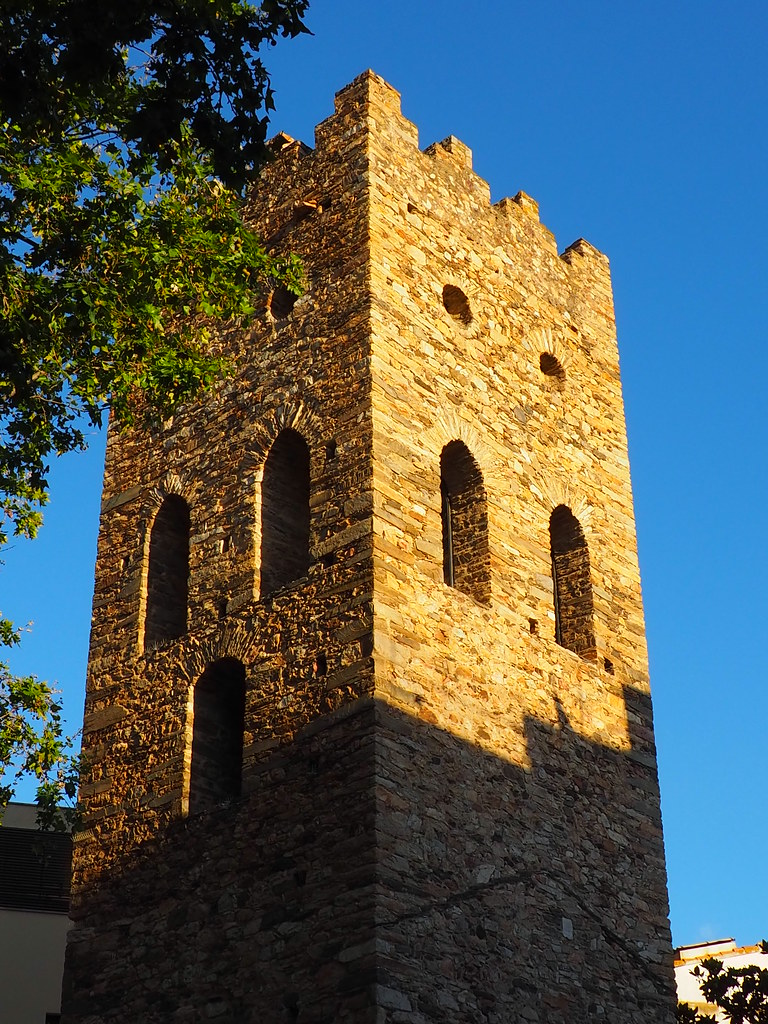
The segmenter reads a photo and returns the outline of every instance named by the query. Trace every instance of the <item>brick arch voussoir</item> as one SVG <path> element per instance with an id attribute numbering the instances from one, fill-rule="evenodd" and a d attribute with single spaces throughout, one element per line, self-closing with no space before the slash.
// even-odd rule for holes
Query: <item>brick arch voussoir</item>
<path id="1" fill-rule="evenodd" d="M 570 480 L 550 478 L 545 480 L 531 482 L 530 487 L 531 494 L 545 512 L 547 525 L 552 514 L 556 508 L 562 505 L 568 507 L 579 523 L 586 538 L 592 531 L 595 508 L 581 488 Z"/>
<path id="2" fill-rule="evenodd" d="M 148 492 L 142 504 L 140 514 L 140 532 L 144 553 L 143 561 L 146 565 L 148 551 L 147 547 L 151 530 L 156 516 L 165 499 L 173 495 L 183 498 L 190 511 L 190 516 L 199 496 L 201 489 L 200 481 L 188 473 L 169 470 Z"/>
<path id="3" fill-rule="evenodd" d="M 302 436 L 312 453 L 323 443 L 333 425 L 325 424 L 314 408 L 304 401 L 296 401 L 282 404 L 270 412 L 265 418 L 254 425 L 254 433 L 250 441 L 249 461 L 253 469 L 262 469 L 270 449 L 281 432 L 286 429 L 292 429 Z"/>
<path id="4" fill-rule="evenodd" d="M 530 348 L 534 356 L 539 356 L 544 352 L 557 360 L 564 371 L 568 370 L 572 361 L 572 356 L 560 333 L 555 331 L 552 327 L 543 327 L 535 330 L 526 336 L 524 343 L 526 347 Z M 538 372 L 538 360 L 536 360 L 536 371 Z"/>
<path id="5" fill-rule="evenodd" d="M 172 495 L 179 496 L 185 500 L 190 509 L 194 506 L 200 491 L 200 485 L 197 479 L 186 473 L 169 470 L 163 477 L 149 492 L 145 505 L 145 510 L 148 518 L 153 518 L 165 499 Z"/>
<path id="6" fill-rule="evenodd" d="M 440 415 L 428 429 L 421 434 L 420 443 L 425 464 L 437 469 L 439 474 L 440 457 L 444 448 L 453 441 L 461 441 L 467 448 L 480 469 L 483 477 L 483 483 L 487 494 L 491 480 L 495 483 L 503 465 L 484 440 L 481 433 L 471 424 L 463 420 L 453 412 L 447 412 Z"/>
<path id="7" fill-rule="evenodd" d="M 202 638 L 196 643 L 187 646 L 183 660 L 182 672 L 190 683 L 196 682 L 207 668 L 215 662 L 225 658 L 238 660 L 247 668 L 259 657 L 252 632 L 241 621 L 226 622 L 215 634 Z"/>

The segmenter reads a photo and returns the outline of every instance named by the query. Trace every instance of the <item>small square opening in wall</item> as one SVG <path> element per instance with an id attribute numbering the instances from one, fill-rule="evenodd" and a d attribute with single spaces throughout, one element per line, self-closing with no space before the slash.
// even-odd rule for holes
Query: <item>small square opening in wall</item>
<path id="1" fill-rule="evenodd" d="M 334 438 L 326 442 L 325 448 L 326 460 L 328 462 L 336 459 L 338 451 L 337 441 Z"/>
<path id="2" fill-rule="evenodd" d="M 538 620 L 534 618 L 529 618 L 529 631 L 531 635 L 538 635 L 539 630 L 538 625 Z"/>
<path id="3" fill-rule="evenodd" d="M 296 204 L 290 221 L 291 227 L 296 226 L 316 212 L 322 212 L 322 209 L 316 201 L 308 199 Z"/>

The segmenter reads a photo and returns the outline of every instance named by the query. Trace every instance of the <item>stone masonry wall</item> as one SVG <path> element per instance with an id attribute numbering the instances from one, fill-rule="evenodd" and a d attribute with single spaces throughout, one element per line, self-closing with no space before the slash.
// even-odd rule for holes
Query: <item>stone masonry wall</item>
<path id="1" fill-rule="evenodd" d="M 249 215 L 271 247 L 300 253 L 308 285 L 298 302 L 276 289 L 253 325 L 220 339 L 237 362 L 234 376 L 152 436 L 109 432 L 85 716 L 84 828 L 75 845 L 73 916 L 63 1000 L 64 1024 L 127 1022 L 500 1024 L 592 1022 L 672 1024 L 674 990 L 644 631 L 610 282 L 606 258 L 581 240 L 561 255 L 527 195 L 492 205 L 465 146 L 453 138 L 422 151 L 393 89 L 368 71 L 336 96 L 336 112 L 317 128 L 314 151 L 281 135 L 249 204 Z M 590 661 L 556 643 L 549 523 L 560 505 L 575 515 L 589 548 L 595 657 Z M 148 544 L 157 512 L 170 496 L 190 512 L 187 629 L 178 637 L 145 635 L 151 574 Z M 443 490 L 453 493 L 459 573 L 452 588 L 444 580 L 441 456 L 448 452 Z M 233 772 L 245 679 L 241 779 Z M 193 750 L 195 687 L 200 679 L 197 749 Z M 217 680 L 228 706 L 214 704 Z"/>
<path id="2" fill-rule="evenodd" d="M 64 1021 L 220 1021 L 367 1020 L 371 1009 L 374 857 L 370 362 L 366 166 L 367 135 L 353 98 L 319 129 L 316 151 L 281 136 L 248 211 L 269 243 L 303 256 L 308 287 L 295 306 L 264 295 L 264 310 L 250 329 L 221 339 L 238 364 L 235 374 L 199 405 L 182 411 L 155 436 L 109 431 L 85 715 L 84 829 L 76 844 L 73 907 L 75 925 L 67 956 Z M 144 644 L 151 526 L 168 494 L 188 506 L 190 545 L 187 626 L 181 637 Z M 230 787 L 231 763 L 214 764 L 217 743 L 197 743 L 204 776 L 190 797 L 195 683 L 225 677 L 221 664 L 245 675 L 242 795 L 211 804 L 210 790 Z M 308 499 L 309 555 L 261 586 L 262 540 L 274 547 L 283 530 L 282 509 Z M 264 496 L 264 467 L 270 452 L 286 451 L 297 434 L 309 450 L 309 493 L 290 486 L 278 466 Z M 237 726 L 236 708 L 224 723 L 228 743 Z M 199 704 L 199 715 L 213 718 L 213 709 Z"/>
<path id="3" fill-rule="evenodd" d="M 401 1021 L 671 1021 L 673 1010 L 666 886 L 633 513 L 609 272 L 606 258 L 581 240 L 560 256 L 551 233 L 539 223 L 535 202 L 523 194 L 491 206 L 488 186 L 472 172 L 470 151 L 454 137 L 420 152 L 415 127 L 401 116 L 398 93 L 373 77 L 368 86 L 378 127 L 371 144 L 372 361 L 376 692 L 379 702 L 377 797 L 380 920 L 388 950 L 386 1003 Z M 457 440 L 464 443 L 481 468 L 487 501 L 491 599 L 485 604 L 444 583 L 441 568 L 440 452 Z M 552 511 L 563 504 L 578 520 L 588 543 L 597 651 L 591 663 L 556 642 L 549 526 Z"/>

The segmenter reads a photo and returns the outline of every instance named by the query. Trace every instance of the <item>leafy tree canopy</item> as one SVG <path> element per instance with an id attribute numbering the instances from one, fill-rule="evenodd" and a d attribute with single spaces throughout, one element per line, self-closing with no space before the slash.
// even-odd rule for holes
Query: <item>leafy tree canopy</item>
<path id="1" fill-rule="evenodd" d="M 187 125 L 202 150 L 211 154 L 214 172 L 229 185 L 242 186 L 251 168 L 263 159 L 268 112 L 274 107 L 268 73 L 258 54 L 265 44 L 306 31 L 302 20 L 309 0 L 268 0 L 256 5 L 244 0 L 78 0 L 6 0 L 1 4 L 3 60 L 0 82 L 0 107 L 7 118 L 20 125 L 27 136 L 89 138 L 93 132 L 115 132 L 139 159 L 146 158 L 165 169 L 173 169 L 182 132 Z"/>
<path id="2" fill-rule="evenodd" d="M 62 705 L 55 690 L 34 676 L 17 676 L 11 673 L 5 664 L 0 663 L 0 780 L 0 815 L 13 794 L 16 785 L 23 775 L 35 777 L 38 783 L 39 825 L 44 828 L 64 828 L 74 822 L 77 785 L 80 764 L 78 758 L 72 755 L 72 740 L 64 735 L 62 724 Z M 17 633 L 11 642 L 19 642 Z"/>
<path id="3" fill-rule="evenodd" d="M 256 289 L 278 281 L 298 293 L 302 274 L 297 260 L 272 257 L 242 220 L 242 198 L 251 171 L 266 155 L 267 116 L 273 105 L 269 76 L 259 54 L 264 47 L 303 31 L 308 0 L 161 0 L 0 0 L 0 545 L 10 533 L 34 536 L 46 498 L 48 464 L 51 456 L 83 447 L 86 424 L 99 425 L 107 407 L 121 424 L 162 419 L 217 378 L 226 367 L 212 342 L 215 325 L 252 315 Z M 11 624 L 0 618 L 0 644 L 16 636 Z M 0 678 L 0 694 L 9 694 L 8 669 Z M 0 704 L 0 738 L 9 708 Z"/>
<path id="4" fill-rule="evenodd" d="M 131 422 L 139 409 L 162 417 L 211 381 L 222 366 L 211 354 L 207 329 L 211 320 L 249 315 L 253 289 L 259 278 L 274 277 L 298 287 L 298 266 L 270 258 L 241 220 L 239 198 L 250 168 L 265 155 L 266 115 L 273 103 L 268 74 L 258 54 L 260 46 L 302 32 L 307 0 L 269 0 L 256 7 L 244 0 L 130 0 L 8 0 L 2 5 L 0 83 L 0 439 L 0 491 L 6 498 L 4 511 L 17 532 L 33 533 L 39 520 L 33 508 L 44 500 L 47 457 L 83 445 L 82 418 L 98 424 L 108 403 L 122 422 Z"/>

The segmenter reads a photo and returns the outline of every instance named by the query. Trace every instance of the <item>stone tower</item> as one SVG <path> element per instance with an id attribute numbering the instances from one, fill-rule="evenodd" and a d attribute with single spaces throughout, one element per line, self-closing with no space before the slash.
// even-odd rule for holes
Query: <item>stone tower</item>
<path id="1" fill-rule="evenodd" d="M 420 152 L 415 127 L 401 115 L 398 93 L 369 71 L 337 95 L 335 113 L 317 127 L 314 151 L 281 135 L 248 210 L 270 247 L 302 255 L 308 287 L 299 300 L 277 288 L 252 327 L 224 339 L 237 365 L 233 377 L 154 436 L 109 435 L 85 717 L 84 827 L 75 844 L 74 913 L 64 993 L 64 1024 L 123 1022 L 495 1024 L 672 1024 L 674 1001 L 663 848 L 636 544 L 608 260 L 583 240 L 559 253 L 532 200 L 522 193 L 491 206 L 488 185 L 472 172 L 470 151 L 453 136 Z"/>

